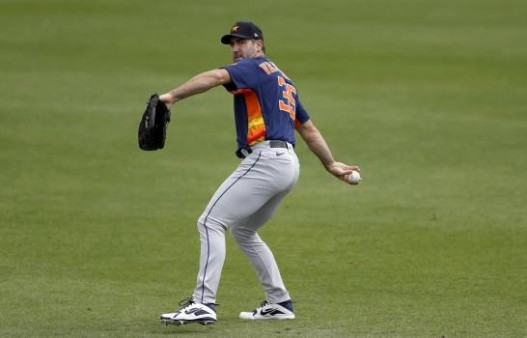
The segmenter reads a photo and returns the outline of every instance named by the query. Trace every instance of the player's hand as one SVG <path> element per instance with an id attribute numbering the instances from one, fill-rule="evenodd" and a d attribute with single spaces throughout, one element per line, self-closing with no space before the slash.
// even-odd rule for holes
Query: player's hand
<path id="1" fill-rule="evenodd" d="M 333 175 L 344 181 L 346 181 L 346 176 L 350 174 L 351 174 L 352 171 L 356 171 L 360 172 L 360 167 L 355 165 L 349 165 L 339 162 L 334 162 L 326 166 L 326 170 Z"/>
<path id="2" fill-rule="evenodd" d="M 164 93 L 166 94 L 159 95 L 159 99 L 170 109 L 173 104 L 171 95 L 169 94 L 171 93 Z"/>

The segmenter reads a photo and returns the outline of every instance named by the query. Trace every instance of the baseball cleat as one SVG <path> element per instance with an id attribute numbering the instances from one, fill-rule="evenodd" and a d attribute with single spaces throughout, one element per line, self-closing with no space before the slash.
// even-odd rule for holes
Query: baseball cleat
<path id="1" fill-rule="evenodd" d="M 241 312 L 239 316 L 241 319 L 248 320 L 274 320 L 294 319 L 295 317 L 293 310 L 292 302 L 290 300 L 285 302 L 279 303 L 269 303 L 265 301 L 257 308 L 250 312 Z"/>
<path id="2" fill-rule="evenodd" d="M 217 319 L 216 312 L 210 307 L 204 304 L 199 303 L 195 302 L 191 299 L 187 299 L 179 303 L 183 307 L 176 311 L 171 313 L 162 314 L 160 317 L 161 323 L 168 325 L 170 324 L 175 325 L 181 325 L 193 323 L 198 323 L 203 325 L 207 325 L 216 323 Z"/>

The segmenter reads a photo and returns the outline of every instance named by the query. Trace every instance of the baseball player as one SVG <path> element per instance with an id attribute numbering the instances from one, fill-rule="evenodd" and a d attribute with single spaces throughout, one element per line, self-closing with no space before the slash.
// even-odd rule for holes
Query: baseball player
<path id="1" fill-rule="evenodd" d="M 282 279 L 276 262 L 270 249 L 258 234 L 258 230 L 269 220 L 284 198 L 296 184 L 299 176 L 299 164 L 295 149 L 295 129 L 309 148 L 320 160 L 329 173 L 343 180 L 354 170 L 360 171 L 360 167 L 347 165 L 335 161 L 328 146 L 299 99 L 297 88 L 290 78 L 265 55 L 264 37 L 261 30 L 252 22 L 239 21 L 232 26 L 229 33 L 220 39 L 223 44 L 230 45 L 234 63 L 221 68 L 200 73 L 178 87 L 159 97 L 169 107 L 181 100 L 221 85 L 234 96 L 234 107 L 237 141 L 236 155 L 242 160 L 235 171 L 220 185 L 197 222 L 201 242 L 200 263 L 196 286 L 191 297 L 180 303 L 181 308 L 174 312 L 160 315 L 162 323 L 179 325 L 190 323 L 211 324 L 216 322 L 216 296 L 226 252 L 225 233 L 229 231 L 238 245 L 251 262 L 265 291 L 265 301 L 254 310 L 240 313 L 240 318 L 248 320 L 295 319 L 291 297 Z"/>

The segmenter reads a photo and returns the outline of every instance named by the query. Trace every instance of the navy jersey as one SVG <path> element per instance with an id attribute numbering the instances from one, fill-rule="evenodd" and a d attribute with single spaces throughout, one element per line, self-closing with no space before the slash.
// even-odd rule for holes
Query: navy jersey
<path id="1" fill-rule="evenodd" d="M 265 140 L 280 140 L 295 144 L 295 126 L 309 121 L 309 116 L 299 100 L 296 87 L 290 79 L 267 58 L 261 57 L 241 60 L 223 68 L 229 72 L 232 82 L 224 87 L 234 95 L 234 108 L 238 149 L 246 148 Z"/>

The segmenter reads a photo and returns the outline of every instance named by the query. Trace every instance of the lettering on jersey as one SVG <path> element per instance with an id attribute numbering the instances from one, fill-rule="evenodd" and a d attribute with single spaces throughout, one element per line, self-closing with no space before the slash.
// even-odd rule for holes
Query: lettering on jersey
<path id="1" fill-rule="evenodd" d="M 269 61 L 267 61 L 260 64 L 259 63 L 259 67 L 263 69 L 267 75 L 268 75 L 272 74 L 276 72 L 278 72 L 281 74 L 278 76 L 281 76 L 289 80 L 290 80 L 288 76 L 282 71 L 273 63 Z"/>
<path id="2" fill-rule="evenodd" d="M 296 87 L 286 82 L 283 76 L 278 76 L 278 85 L 284 88 L 282 92 L 282 98 L 284 99 L 279 100 L 279 109 L 289 114 L 290 118 L 295 121 L 296 115 L 296 101 L 293 94 L 296 94 Z"/>
<path id="3" fill-rule="evenodd" d="M 265 71 L 267 75 L 269 75 L 275 72 L 279 72 L 280 71 L 273 63 L 269 62 L 264 62 L 259 65 L 264 71 Z"/>

